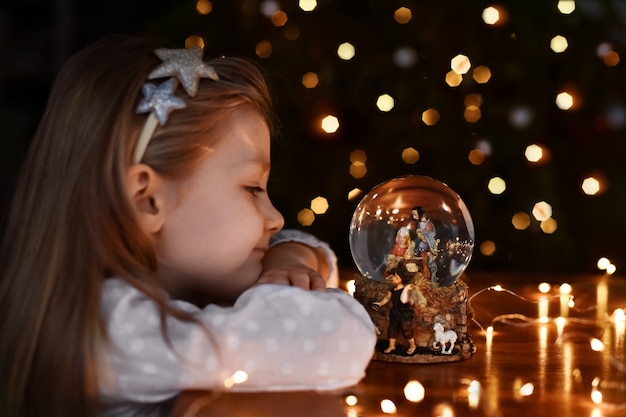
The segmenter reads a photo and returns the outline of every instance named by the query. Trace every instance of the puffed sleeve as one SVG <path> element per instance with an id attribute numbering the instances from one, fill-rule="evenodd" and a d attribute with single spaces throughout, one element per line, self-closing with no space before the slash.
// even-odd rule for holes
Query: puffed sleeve
<path id="1" fill-rule="evenodd" d="M 326 242 L 320 240 L 313 235 L 296 229 L 283 229 L 270 238 L 270 247 L 285 242 L 299 242 L 318 249 L 321 250 L 324 255 L 329 266 L 329 277 L 327 281 L 327 287 L 338 288 L 339 278 L 337 263 L 337 258 L 334 252 Z"/>
<path id="2" fill-rule="evenodd" d="M 172 301 L 177 307 L 194 315 L 202 325 L 169 317 L 166 322 L 171 348 L 162 336 L 158 310 L 153 301 L 120 279 L 109 279 L 105 284 L 102 306 L 106 326 L 111 344 L 103 354 L 99 370 L 101 398 L 110 410 L 117 404 L 161 402 L 186 389 L 225 389 L 225 382 L 236 373 L 248 377 L 229 388 L 239 391 L 328 390 L 354 385 L 361 379 L 372 355 L 376 339 L 372 322 L 362 306 L 347 293 L 332 289 L 326 292 L 306 291 L 295 287 L 267 284 L 254 287 L 244 292 L 232 307 L 208 306 L 203 310 L 182 301 Z"/>

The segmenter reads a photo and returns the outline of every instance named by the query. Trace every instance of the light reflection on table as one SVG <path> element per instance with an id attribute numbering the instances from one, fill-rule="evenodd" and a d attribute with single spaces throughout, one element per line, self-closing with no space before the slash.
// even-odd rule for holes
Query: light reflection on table
<path id="1" fill-rule="evenodd" d="M 625 336 L 626 280 L 622 277 L 604 275 L 556 276 L 536 276 L 468 273 L 463 277 L 473 294 L 474 322 L 470 330 L 478 351 L 470 359 L 451 363 L 429 364 L 406 364 L 371 361 L 366 376 L 356 387 L 331 393 L 302 392 L 294 393 L 253 393 L 249 394 L 186 392 L 181 397 L 174 412 L 174 416 L 301 416 L 346 417 L 369 416 L 474 416 L 593 417 L 626 415 Z M 410 401 L 414 395 L 404 394 L 408 384 L 422 387 L 424 391 L 419 401 Z M 561 288 L 563 282 L 572 285 L 565 304 Z M 537 287 L 542 281 L 551 284 L 551 290 L 543 294 Z M 603 349 L 598 351 L 592 349 L 592 341 Z M 498 284 L 502 285 L 499 291 L 488 290 Z M 344 272 L 344 285 L 351 276 Z"/>

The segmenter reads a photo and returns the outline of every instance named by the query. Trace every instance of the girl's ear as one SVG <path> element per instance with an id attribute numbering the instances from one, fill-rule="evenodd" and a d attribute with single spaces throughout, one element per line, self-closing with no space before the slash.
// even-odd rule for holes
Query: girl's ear
<path id="1" fill-rule="evenodd" d="M 163 183 L 161 177 L 149 166 L 145 164 L 134 164 L 127 168 L 126 183 L 129 196 L 134 208 L 140 224 L 146 233 L 155 234 L 160 231 L 163 226 L 165 216 L 162 195 L 162 191 Z"/>

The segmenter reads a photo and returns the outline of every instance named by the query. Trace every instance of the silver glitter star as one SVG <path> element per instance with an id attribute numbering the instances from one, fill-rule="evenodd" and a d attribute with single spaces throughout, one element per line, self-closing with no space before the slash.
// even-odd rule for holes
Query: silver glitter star
<path id="1" fill-rule="evenodd" d="M 176 87 L 175 79 L 171 78 L 157 86 L 150 83 L 145 83 L 142 88 L 144 96 L 136 108 L 136 113 L 143 113 L 152 112 L 158 120 L 160 125 L 165 125 L 170 113 L 174 110 L 187 107 L 184 100 L 174 95 L 173 93 Z"/>
<path id="2" fill-rule="evenodd" d="M 203 50 L 199 47 L 175 49 L 168 49 L 164 48 L 155 50 L 155 54 L 164 62 L 153 71 L 147 79 L 161 78 L 159 77 L 173 76 L 177 77 L 185 90 L 192 98 L 196 94 L 200 78 L 210 78 L 214 80 L 218 80 L 218 76 L 215 69 L 211 66 L 202 61 Z"/>

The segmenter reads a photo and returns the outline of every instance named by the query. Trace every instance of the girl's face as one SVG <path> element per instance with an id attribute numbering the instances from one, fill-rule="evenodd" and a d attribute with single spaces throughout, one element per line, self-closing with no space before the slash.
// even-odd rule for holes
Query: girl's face
<path id="1" fill-rule="evenodd" d="M 159 272 L 172 296 L 184 299 L 197 299 L 203 302 L 231 302 L 257 281 L 262 269 L 262 260 L 268 248 L 270 236 L 282 228 L 284 219 L 271 203 L 267 193 L 267 185 L 270 168 L 270 137 L 268 128 L 263 118 L 253 111 L 244 111 L 234 117 L 230 127 L 189 178 L 182 180 L 163 180 L 168 197 L 165 203 L 165 223 L 157 238 L 157 250 L 159 257 Z"/>

